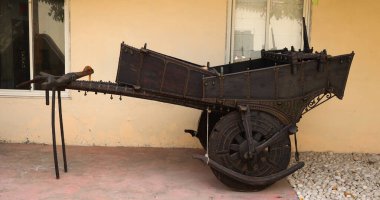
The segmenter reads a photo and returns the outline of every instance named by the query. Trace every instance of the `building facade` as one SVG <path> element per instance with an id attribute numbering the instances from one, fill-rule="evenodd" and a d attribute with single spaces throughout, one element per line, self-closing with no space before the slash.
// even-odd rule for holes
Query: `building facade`
<path id="1" fill-rule="evenodd" d="M 353 63 L 348 81 L 344 101 L 333 100 L 305 115 L 299 124 L 299 148 L 304 151 L 371 152 L 380 152 L 380 147 L 376 144 L 380 139 L 378 114 L 380 107 L 376 100 L 380 95 L 378 74 L 380 70 L 376 65 L 376 58 L 380 56 L 376 44 L 380 44 L 378 36 L 380 32 L 380 3 L 372 1 L 336 0 L 187 0 L 180 1 L 166 0 L 91 1 L 87 0 L 20 0 L 16 1 L 0 0 L 0 97 L 0 140 L 6 142 L 20 142 L 51 143 L 50 124 L 50 107 L 44 106 L 44 92 L 37 88 L 14 88 L 17 84 L 33 77 L 41 71 L 58 74 L 82 70 L 84 66 L 89 65 L 95 70 L 93 80 L 115 81 L 120 45 L 122 41 L 136 47 L 140 47 L 147 43 L 149 49 L 203 65 L 209 62 L 213 66 L 257 57 L 261 49 L 279 49 L 291 46 L 302 47 L 301 16 L 305 17 L 308 25 L 311 45 L 318 51 L 325 49 L 332 55 L 349 53 L 354 50 L 356 54 Z M 196 129 L 200 111 L 173 105 L 150 101 L 125 97 L 120 101 L 116 98 L 112 100 L 107 96 L 90 94 L 86 96 L 75 91 L 66 91 L 63 100 L 66 143 L 73 145 L 138 146 L 171 147 L 199 147 L 198 141 L 183 132 L 185 128 Z"/>

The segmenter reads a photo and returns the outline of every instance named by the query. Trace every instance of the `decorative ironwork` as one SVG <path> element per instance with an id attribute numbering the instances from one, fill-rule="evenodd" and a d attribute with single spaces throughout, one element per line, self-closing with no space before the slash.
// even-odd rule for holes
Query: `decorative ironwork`
<path id="1" fill-rule="evenodd" d="M 303 112 L 302 111 L 302 115 L 306 114 L 306 113 L 320 105 L 334 97 L 336 95 L 330 92 L 326 92 L 326 93 L 321 94 L 317 96 L 308 103 L 305 108 Z"/>

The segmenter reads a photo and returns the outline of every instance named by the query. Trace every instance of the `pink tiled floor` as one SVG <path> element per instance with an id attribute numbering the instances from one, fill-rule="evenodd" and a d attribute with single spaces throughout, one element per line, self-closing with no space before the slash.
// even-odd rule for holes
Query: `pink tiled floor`
<path id="1" fill-rule="evenodd" d="M 87 147 L 67 146 L 67 152 L 69 168 L 69 173 L 63 173 L 61 155 L 59 151 L 61 179 L 55 180 L 52 151 L 51 145 L 12 144 L 0 144 L 0 199 L 111 199 L 146 199 L 184 200 L 188 199 L 197 200 L 236 199 L 297 199 L 296 195 L 285 179 L 260 192 L 235 192 L 226 187 L 215 178 L 209 168 L 198 161 L 191 158 L 192 154 L 201 153 L 204 151 L 197 149 L 132 148 L 120 147 Z"/>

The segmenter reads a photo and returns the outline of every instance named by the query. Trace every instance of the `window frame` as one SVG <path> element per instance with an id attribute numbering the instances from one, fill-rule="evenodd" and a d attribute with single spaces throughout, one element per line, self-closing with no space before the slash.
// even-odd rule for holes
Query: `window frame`
<path id="1" fill-rule="evenodd" d="M 65 73 L 69 72 L 71 67 L 70 43 L 70 0 L 64 0 L 64 15 L 65 17 L 64 24 L 65 56 Z M 34 77 L 34 50 L 33 45 L 34 47 L 33 34 L 33 1 L 39 1 L 37 0 L 28 0 L 28 8 L 29 30 L 29 51 L 30 77 Z M 32 86 L 30 90 L 5 89 L 0 89 L 0 98 L 3 97 L 41 97 L 45 96 L 45 91 L 39 90 L 34 90 L 34 84 L 31 84 Z M 62 97 L 69 97 L 70 95 L 69 90 L 62 91 Z"/>
<path id="2" fill-rule="evenodd" d="M 225 63 L 233 63 L 232 54 L 233 56 L 233 50 L 234 42 L 234 31 L 235 25 L 234 27 L 235 15 L 235 9 L 236 1 L 238 0 L 228 0 L 227 3 L 227 17 L 226 36 Z M 306 27 L 307 25 L 308 37 L 309 42 L 310 44 L 311 20 L 311 16 L 312 0 L 302 0 L 304 1 L 303 12 L 303 17 L 305 17 Z M 265 47 L 266 51 L 268 49 L 269 41 L 269 15 L 266 15 L 265 39 Z M 267 0 L 267 11 L 270 10 L 270 7 L 272 0 Z M 303 40 L 302 42 L 302 47 L 303 45 Z"/>

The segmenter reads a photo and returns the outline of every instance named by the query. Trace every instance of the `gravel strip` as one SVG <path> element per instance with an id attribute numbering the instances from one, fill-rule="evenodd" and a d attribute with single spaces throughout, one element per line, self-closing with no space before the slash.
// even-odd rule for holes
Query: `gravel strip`
<path id="1" fill-rule="evenodd" d="M 300 161 L 306 162 L 304 167 L 288 177 L 288 181 L 296 191 L 300 200 L 342 199 L 357 199 L 380 200 L 380 154 L 346 153 L 318 152 L 302 152 L 300 155 Z M 293 157 L 291 162 L 295 162 Z"/>

